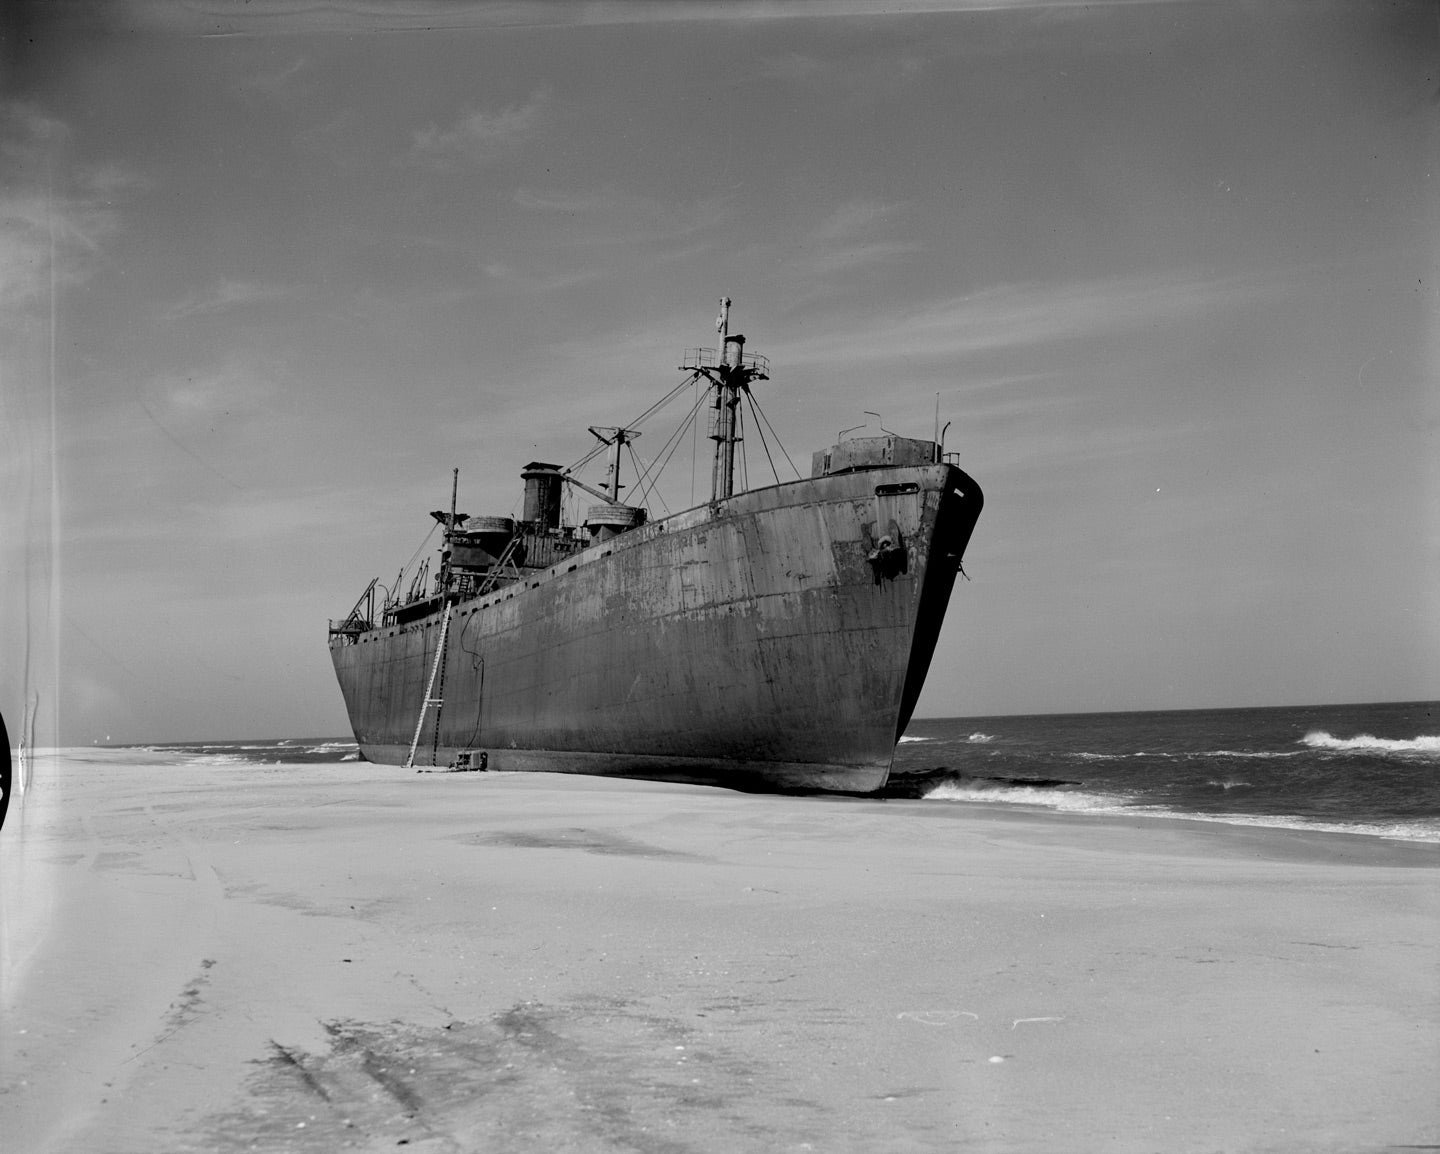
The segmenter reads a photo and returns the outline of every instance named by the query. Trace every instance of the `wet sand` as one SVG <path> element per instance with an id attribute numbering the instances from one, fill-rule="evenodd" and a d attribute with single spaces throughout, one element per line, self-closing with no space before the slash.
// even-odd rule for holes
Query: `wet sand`
<path id="1" fill-rule="evenodd" d="M 700 787 L 550 775 L 416 774 L 377 765 L 180 767 L 113 750 L 42 760 L 32 788 L 0 834 L 0 1136 L 17 1152 L 360 1151 L 1375 1151 L 1440 1145 L 1440 849 L 1432 845 L 1153 819 L 1064 816 L 930 802 L 751 796 Z"/>

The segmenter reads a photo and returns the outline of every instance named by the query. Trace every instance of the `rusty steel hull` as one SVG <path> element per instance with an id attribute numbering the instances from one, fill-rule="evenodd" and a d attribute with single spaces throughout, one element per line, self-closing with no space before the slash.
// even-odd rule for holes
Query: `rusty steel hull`
<path id="1" fill-rule="evenodd" d="M 936 465 L 868 469 L 754 490 L 623 533 L 511 586 L 452 606 L 442 672 L 418 742 L 415 765 L 449 765 L 459 751 L 484 751 L 491 770 L 542 770 L 705 781 L 745 788 L 804 788 L 868 793 L 883 786 L 928 669 L 959 564 L 983 500 L 978 486 L 955 466 Z M 372 762 L 405 764 L 442 633 L 440 612 L 421 620 L 331 639 L 332 658 L 360 750 Z M 898 531 L 900 551 L 883 570 L 872 560 L 877 540 Z"/>

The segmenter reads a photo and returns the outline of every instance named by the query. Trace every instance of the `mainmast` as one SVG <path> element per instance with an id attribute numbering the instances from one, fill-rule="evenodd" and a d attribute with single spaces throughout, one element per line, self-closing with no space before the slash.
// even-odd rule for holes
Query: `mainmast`
<path id="1" fill-rule="evenodd" d="M 712 501 L 730 497 L 734 494 L 735 446 L 743 439 L 740 430 L 740 407 L 742 398 L 754 380 L 768 380 L 768 362 L 762 357 L 744 352 L 745 336 L 729 333 L 728 323 L 731 300 L 722 296 L 716 327 L 720 337 L 720 349 L 688 349 L 682 369 L 706 378 L 714 389 L 710 437 L 716 443 L 712 472 Z"/>

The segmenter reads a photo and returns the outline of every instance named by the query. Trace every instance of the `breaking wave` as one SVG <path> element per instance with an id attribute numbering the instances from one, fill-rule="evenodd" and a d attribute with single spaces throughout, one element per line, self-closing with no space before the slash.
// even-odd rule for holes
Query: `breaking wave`
<path id="1" fill-rule="evenodd" d="M 1052 787 L 992 784 L 983 782 L 959 780 L 942 782 L 924 796 L 929 800 L 1030 805 L 1071 812 L 1119 812 L 1128 808 L 1127 800 L 1124 796 L 1068 790 L 1058 790 Z"/>
<path id="2" fill-rule="evenodd" d="M 245 765 L 252 763 L 252 759 L 247 757 L 234 754 L 206 753 L 181 758 L 180 764 L 191 766 L 212 766 Z"/>
<path id="3" fill-rule="evenodd" d="M 1300 743 L 1312 749 L 1353 752 L 1401 754 L 1415 754 L 1440 756 L 1440 735 L 1423 735 L 1410 739 L 1379 738 L 1369 734 L 1361 734 L 1351 738 L 1339 738 L 1322 729 L 1307 733 Z"/>
<path id="4" fill-rule="evenodd" d="M 1167 751 L 1143 751 L 1108 753 L 1077 751 L 1063 755 L 1074 759 L 1098 761 L 1123 761 L 1129 759 L 1149 758 L 1167 760 L 1184 760 L 1222 758 L 1267 760 L 1291 758 L 1304 755 L 1305 751 L 1243 750 L 1219 749 L 1175 752 Z"/>
<path id="5" fill-rule="evenodd" d="M 1040 807 L 1061 812 L 1103 814 L 1126 814 L 1139 817 L 1209 822 L 1222 824 L 1385 837 L 1396 840 L 1440 843 L 1440 819 L 1338 822 L 1290 815 L 1225 813 L 1208 813 L 1159 805 L 1139 804 L 1137 799 L 1123 795 L 1039 787 L 988 785 L 982 782 L 945 781 L 925 795 L 926 800 Z M 1210 782 L 1226 788 L 1250 785 L 1245 782 Z"/>
<path id="6" fill-rule="evenodd" d="M 906 734 L 899 738 L 900 744 L 925 743 L 932 743 L 938 740 L 945 744 L 959 740 L 954 738 L 948 739 L 937 739 L 933 737 Z M 971 733 L 963 739 L 965 743 L 976 744 L 989 743 L 995 740 L 994 735 L 976 731 Z"/>
<path id="7" fill-rule="evenodd" d="M 162 759 L 166 764 L 221 767 L 232 766 L 285 764 L 321 764 L 360 760 L 358 745 L 355 741 L 328 739 L 285 739 L 271 741 L 171 743 L 110 747 L 119 750 L 140 750 Z"/>

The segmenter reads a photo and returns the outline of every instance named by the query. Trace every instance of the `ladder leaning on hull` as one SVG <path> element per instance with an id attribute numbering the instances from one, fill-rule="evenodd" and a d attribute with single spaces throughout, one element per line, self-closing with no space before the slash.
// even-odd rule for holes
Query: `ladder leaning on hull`
<path id="1" fill-rule="evenodd" d="M 441 697 L 432 697 L 436 681 L 443 664 L 445 657 L 449 623 L 451 618 L 451 607 L 447 600 L 437 650 L 430 674 L 420 712 L 404 768 L 408 769 L 413 768 L 415 754 L 428 710 L 433 705 L 436 709 L 437 718 L 436 722 L 435 745 L 438 750 L 440 710 L 443 704 L 443 680 Z"/>
<path id="2" fill-rule="evenodd" d="M 436 708 L 436 722 L 432 758 L 432 766 L 438 753 L 440 712 L 443 702 L 443 676 L 441 680 L 441 697 L 433 697 L 437 676 L 443 668 L 452 606 L 450 587 L 450 546 L 457 522 L 456 503 L 458 491 L 458 467 L 452 470 L 452 495 L 449 516 L 444 520 L 446 549 L 443 557 L 439 585 L 442 595 L 443 616 L 441 633 L 437 645 L 437 651 L 423 698 L 421 708 L 405 765 L 406 770 L 413 767 L 415 754 L 428 710 L 433 704 Z M 443 514 L 433 514 L 438 520 Z"/>

